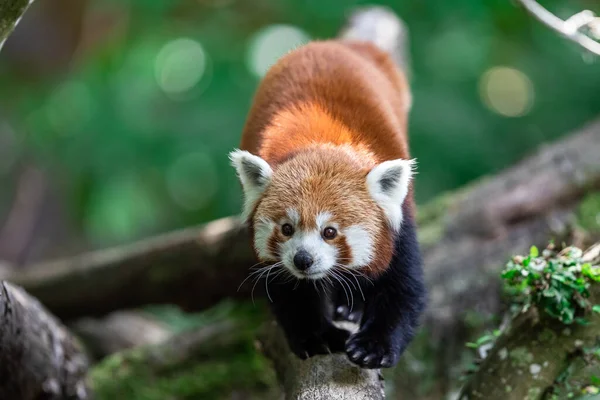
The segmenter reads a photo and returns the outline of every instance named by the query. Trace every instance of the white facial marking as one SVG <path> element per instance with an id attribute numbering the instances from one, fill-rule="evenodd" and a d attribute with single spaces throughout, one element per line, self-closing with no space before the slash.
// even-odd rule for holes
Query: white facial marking
<path id="1" fill-rule="evenodd" d="M 371 170 L 367 176 L 367 187 L 372 197 L 385 213 L 391 228 L 395 231 L 399 231 L 403 218 L 402 205 L 408 193 L 409 185 L 413 175 L 413 168 L 416 163 L 415 159 L 411 160 L 397 159 L 396 160 L 386 161 L 378 165 Z"/>
<path id="2" fill-rule="evenodd" d="M 264 261 L 273 261 L 277 259 L 273 253 L 272 249 L 269 249 L 268 243 L 269 239 L 273 233 L 273 231 L 276 227 L 275 223 L 265 218 L 259 218 L 254 225 L 254 245 L 260 259 Z"/>
<path id="3" fill-rule="evenodd" d="M 291 208 L 286 210 L 286 213 L 292 224 L 295 227 L 299 224 L 300 218 L 299 212 L 296 210 Z"/>
<path id="4" fill-rule="evenodd" d="M 292 237 L 281 245 L 282 260 L 286 268 L 295 276 L 302 279 L 318 279 L 324 277 L 327 271 L 334 267 L 337 254 L 337 248 L 326 243 L 321 237 L 320 231 L 316 230 L 309 231 L 296 231 Z M 295 255 L 300 248 L 306 250 L 312 257 L 314 261 L 311 267 L 304 274 L 297 270 L 293 261 Z"/>
<path id="5" fill-rule="evenodd" d="M 238 149 L 229 154 L 232 166 L 234 166 L 243 188 L 245 201 L 242 214 L 242 218 L 246 221 L 257 202 L 266 189 L 270 182 L 273 171 L 267 162 L 261 158 L 250 153 Z"/>
<path id="6" fill-rule="evenodd" d="M 359 268 L 368 265 L 373 259 L 373 240 L 367 231 L 359 225 L 353 225 L 343 230 L 344 235 L 347 243 L 351 250 L 352 258 L 352 262 L 346 265 L 351 268 Z M 344 264 L 345 260 L 339 260 Z"/>
<path id="7" fill-rule="evenodd" d="M 321 230 L 326 227 L 326 225 L 332 218 L 333 217 L 331 213 L 327 212 L 321 212 L 317 215 L 316 220 L 316 226 Z"/>

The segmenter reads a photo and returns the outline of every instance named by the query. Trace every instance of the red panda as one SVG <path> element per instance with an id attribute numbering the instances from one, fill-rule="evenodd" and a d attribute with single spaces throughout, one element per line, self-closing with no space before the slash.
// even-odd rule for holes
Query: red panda
<path id="1" fill-rule="evenodd" d="M 268 265 L 267 277 L 274 314 L 284 331 L 291 349 L 301 358 L 332 352 L 346 352 L 351 361 L 364 368 L 392 367 L 411 340 L 424 307 L 425 292 L 419 251 L 414 224 L 414 205 L 412 185 L 414 162 L 410 157 L 406 132 L 411 96 L 406 78 L 387 52 L 370 42 L 346 39 L 311 42 L 285 55 L 272 66 L 258 88 L 243 131 L 240 148 L 229 154 L 244 191 L 243 217 L 249 226 L 257 258 Z M 360 321 L 360 329 L 353 336 L 332 324 L 336 318 Z"/>

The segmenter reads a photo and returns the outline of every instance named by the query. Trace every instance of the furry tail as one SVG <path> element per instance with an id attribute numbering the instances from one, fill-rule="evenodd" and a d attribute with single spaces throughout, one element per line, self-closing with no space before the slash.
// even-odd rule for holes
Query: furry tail
<path id="1" fill-rule="evenodd" d="M 410 68 L 409 45 L 408 30 L 404 22 L 392 11 L 386 7 L 378 6 L 371 6 L 354 10 L 350 16 L 346 25 L 339 33 L 339 38 L 344 39 L 358 40 L 371 42 L 381 49 L 389 53 L 400 68 L 404 71 L 406 75 L 410 76 Z"/>

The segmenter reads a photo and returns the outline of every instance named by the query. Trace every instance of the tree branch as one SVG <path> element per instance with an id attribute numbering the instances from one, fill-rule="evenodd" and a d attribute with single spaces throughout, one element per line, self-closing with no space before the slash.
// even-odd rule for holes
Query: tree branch
<path id="1" fill-rule="evenodd" d="M 588 26 L 595 32 L 600 32 L 600 18 L 596 17 L 591 11 L 587 10 L 581 12 L 573 16 L 565 21 L 559 18 L 547 10 L 534 0 L 517 0 L 527 11 L 539 21 L 562 36 L 578 44 L 590 52 L 600 56 L 600 44 L 599 42 L 580 32 L 581 28 Z"/>
<path id="2" fill-rule="evenodd" d="M 172 330 L 165 324 L 151 317 L 140 312 L 125 310 L 111 313 L 102 319 L 82 318 L 70 326 L 71 330 L 80 338 L 90 353 L 97 359 L 101 359 L 108 355 L 131 348 L 161 343 L 173 336 Z"/>
<path id="3" fill-rule="evenodd" d="M 0 282 L 0 399 L 36 400 L 41 398 L 58 400 L 63 399 L 81 400 L 89 398 L 84 379 L 87 369 L 87 360 L 78 343 L 69 333 L 38 301 L 30 296 L 23 290 L 6 282 Z"/>
<path id="4" fill-rule="evenodd" d="M 572 363 L 574 358 L 585 349 L 597 348 L 600 335 L 600 317 L 594 313 L 587 318 L 589 323 L 585 325 L 574 324 L 566 325 L 535 307 L 531 307 L 528 312 L 518 315 L 502 333 L 475 373 L 464 387 L 459 399 L 470 399 L 503 400 L 507 398 L 541 400 L 555 382 L 560 382 L 558 378 L 568 365 Z M 594 282 L 590 289 L 590 302 L 596 305 L 600 300 L 600 284 Z M 600 261 L 597 252 L 600 247 L 600 242 L 590 249 L 586 255 L 592 264 Z"/>
<path id="5" fill-rule="evenodd" d="M 247 296 L 252 285 L 245 285 L 238 294 L 237 289 L 248 273 L 248 267 L 255 263 L 246 230 L 240 225 L 238 218 L 232 217 L 218 220 L 201 227 L 191 228 L 143 240 L 139 242 L 56 261 L 46 262 L 8 273 L 6 279 L 24 287 L 58 316 L 66 320 L 86 316 L 95 316 L 118 310 L 156 303 L 173 303 L 190 310 L 205 309 L 226 297 Z"/>
<path id="6" fill-rule="evenodd" d="M 359 400 L 381 400 L 385 398 L 384 394 L 383 377 L 379 370 L 361 369 L 350 362 L 345 354 L 337 354 L 325 356 L 315 356 L 305 360 L 301 360 L 290 351 L 283 331 L 273 322 L 263 329 L 260 336 L 261 346 L 265 355 L 272 360 L 280 383 L 284 390 L 286 399 L 293 400 L 340 400 L 344 399 Z M 348 327 L 351 331 L 356 327 Z"/>
<path id="7" fill-rule="evenodd" d="M 27 9 L 32 4 L 34 0 L 0 0 L 0 52 L 4 44 L 9 35 L 10 35 L 20 21 Z"/>

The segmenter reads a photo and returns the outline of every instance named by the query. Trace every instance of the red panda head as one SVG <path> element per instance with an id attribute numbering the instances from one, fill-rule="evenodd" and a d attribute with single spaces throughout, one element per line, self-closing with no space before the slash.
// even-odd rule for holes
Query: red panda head
<path id="1" fill-rule="evenodd" d="M 309 147 L 272 167 L 263 159 L 246 151 L 238 150 L 231 153 L 230 157 L 242 184 L 245 200 L 243 216 L 252 227 L 254 247 L 260 262 L 280 262 L 297 278 L 319 279 L 327 276 L 331 269 L 364 269 L 363 273 L 375 274 L 385 269 L 390 262 L 393 252 L 394 233 L 400 229 L 403 220 L 402 205 L 408 193 L 412 174 L 413 161 L 401 159 L 387 161 L 377 164 L 347 145 L 320 145 Z"/>

